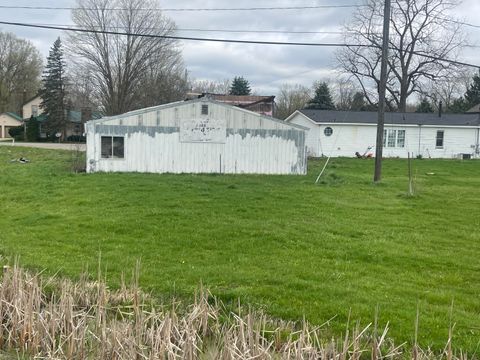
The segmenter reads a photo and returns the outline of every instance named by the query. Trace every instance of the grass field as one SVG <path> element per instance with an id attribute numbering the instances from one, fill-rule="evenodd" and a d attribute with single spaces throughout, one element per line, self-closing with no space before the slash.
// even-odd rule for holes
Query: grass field
<path id="1" fill-rule="evenodd" d="M 406 160 L 385 160 L 383 183 L 372 185 L 373 160 L 333 159 L 320 185 L 314 185 L 314 180 L 323 164 L 323 160 L 310 161 L 309 176 L 238 176 L 122 174 L 72 174 L 68 167 L 72 155 L 68 152 L 0 147 L 0 251 L 7 260 L 18 254 L 23 265 L 75 277 L 87 266 L 95 274 L 99 257 L 111 284 L 118 284 L 122 271 L 130 272 L 139 258 L 142 265 L 140 282 L 143 288 L 159 296 L 190 296 L 200 282 L 226 302 L 240 298 L 242 302 L 263 308 L 271 315 L 287 319 L 305 319 L 320 324 L 335 316 L 331 324 L 333 331 L 341 333 L 349 317 L 366 325 L 372 321 L 378 305 L 380 325 L 390 321 L 390 334 L 398 342 L 412 342 L 417 306 L 420 312 L 419 340 L 422 347 L 443 348 L 451 321 L 455 323 L 454 346 L 472 352 L 477 350 L 480 332 L 480 161 L 414 160 L 417 196 L 407 197 Z M 10 163 L 11 159 L 25 156 L 32 161 L 28 164 Z"/>

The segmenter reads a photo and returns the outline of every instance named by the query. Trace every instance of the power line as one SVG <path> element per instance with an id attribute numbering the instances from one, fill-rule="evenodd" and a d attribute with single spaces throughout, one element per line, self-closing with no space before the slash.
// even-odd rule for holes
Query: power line
<path id="1" fill-rule="evenodd" d="M 14 26 L 38 28 L 76 32 L 87 33 L 92 33 L 112 35 L 118 35 L 140 37 L 169 39 L 173 40 L 196 41 L 211 42 L 232 43 L 247 44 L 270 45 L 281 45 L 304 46 L 327 47 L 343 47 L 347 46 L 354 47 L 377 47 L 373 45 L 361 44 L 331 43 L 319 43 L 297 42 L 262 41 L 254 40 L 219 39 L 217 38 L 204 38 L 167 35 L 145 34 L 132 33 L 104 30 L 96 30 L 46 25 L 40 25 L 25 23 L 10 22 L 0 21 L 0 24 Z"/>
<path id="2" fill-rule="evenodd" d="M 334 31 L 300 31 L 278 30 L 256 30 L 234 29 L 212 29 L 190 28 L 176 28 L 175 31 L 178 32 L 207 32 L 230 33 L 251 33 L 274 34 L 318 34 L 341 35 L 350 33 L 354 32 Z M 31 23 L 29 24 L 36 25 L 57 26 L 62 27 L 80 27 L 80 25 L 72 24 L 45 23 L 44 23 Z M 144 28 L 141 28 L 141 30 L 161 30 L 161 28 L 153 27 L 148 27 Z M 104 28 L 109 29 L 124 29 L 124 27 L 116 26 L 102 27 Z M 103 28 L 98 26 L 99 29 Z"/>
<path id="3" fill-rule="evenodd" d="M 164 9 L 156 8 L 143 8 L 133 9 L 133 10 L 144 11 L 180 12 L 213 11 L 256 11 L 279 10 L 297 10 L 318 9 L 341 8 L 352 8 L 363 7 L 366 5 L 356 4 L 346 4 L 342 5 L 324 5 L 302 6 L 272 7 L 256 7 L 234 8 L 162 8 Z M 132 10 L 128 8 L 90 8 L 68 7 L 37 6 L 19 6 L 1 5 L 0 9 L 11 9 L 34 10 L 64 10 L 68 11 L 73 10 L 88 10 L 95 11 L 99 10 L 104 11 L 123 11 Z"/>
<path id="4" fill-rule="evenodd" d="M 191 37 L 167 35 L 143 34 L 101 30 L 93 30 L 78 28 L 65 27 L 45 25 L 39 25 L 23 23 L 0 21 L 0 24 L 7 25 L 25 27 L 38 28 L 76 32 L 87 33 L 92 33 L 112 35 L 130 36 L 152 38 L 160 38 L 174 40 L 194 41 L 205 42 L 231 43 L 244 44 L 271 45 L 305 46 L 320 47 L 349 47 L 353 48 L 357 47 L 370 48 L 380 48 L 376 45 L 360 44 L 336 43 L 316 43 L 294 42 L 263 41 L 253 40 L 241 40 L 229 39 L 207 38 Z M 414 51 L 412 54 L 433 60 L 440 61 L 462 66 L 472 67 L 480 69 L 480 65 L 471 64 L 454 60 L 447 59 Z"/>

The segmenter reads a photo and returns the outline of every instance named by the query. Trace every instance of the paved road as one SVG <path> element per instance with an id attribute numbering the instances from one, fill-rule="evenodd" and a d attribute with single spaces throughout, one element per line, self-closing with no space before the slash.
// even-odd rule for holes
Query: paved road
<path id="1" fill-rule="evenodd" d="M 16 147 L 20 146 L 25 147 L 30 147 L 48 149 L 52 149 L 69 150 L 74 151 L 72 150 L 86 151 L 86 147 L 85 144 L 75 144 L 53 143 L 37 143 L 19 142 L 15 142 L 13 145 L 11 141 L 0 141 L 0 146 L 12 146 Z"/>

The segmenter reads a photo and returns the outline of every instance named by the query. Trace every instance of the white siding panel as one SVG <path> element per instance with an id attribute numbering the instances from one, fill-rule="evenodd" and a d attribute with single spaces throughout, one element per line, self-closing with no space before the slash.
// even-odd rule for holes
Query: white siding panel
<path id="1" fill-rule="evenodd" d="M 275 174 L 306 174 L 305 151 L 305 130 L 240 109 L 212 102 L 196 101 L 191 103 L 176 104 L 172 106 L 152 108 L 87 123 L 87 153 L 88 171 L 118 172 L 189 173 L 252 173 Z M 181 141 L 179 123 L 185 120 L 195 119 L 200 123 L 207 125 L 206 131 L 210 131 L 208 124 L 221 124 L 225 125 L 226 136 L 221 141 L 214 137 L 205 136 L 206 142 L 195 142 L 188 137 Z M 125 159 L 101 159 L 101 136 L 125 136 Z M 201 107 L 204 103 L 209 105 L 209 112 L 207 116 L 201 114 Z M 160 127 L 156 118 L 160 117 Z"/>

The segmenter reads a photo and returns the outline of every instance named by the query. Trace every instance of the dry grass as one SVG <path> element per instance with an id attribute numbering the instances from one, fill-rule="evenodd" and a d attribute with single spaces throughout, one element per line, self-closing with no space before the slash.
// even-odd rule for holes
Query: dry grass
<path id="1" fill-rule="evenodd" d="M 436 358 L 457 359 L 468 359 L 465 354 L 456 355 L 452 353 L 450 340 L 441 354 L 424 351 L 414 344 L 408 352 L 404 343 L 396 347 L 388 335 L 388 326 L 384 329 L 378 329 L 375 323 L 362 328 L 358 323 L 348 327 L 343 339 L 330 339 L 325 337 L 325 326 L 313 327 L 305 321 L 300 324 L 273 320 L 258 312 L 242 309 L 240 304 L 237 313 L 229 312 L 201 286 L 192 304 L 184 305 L 175 302 L 168 304 L 154 304 L 138 287 L 138 266 L 132 277 L 132 282 L 128 287 L 124 281 L 121 288 L 115 291 L 109 290 L 101 279 L 95 282 L 89 281 L 85 275 L 77 282 L 55 278 L 45 278 L 40 274 L 32 274 L 15 265 L 5 268 L 0 288 L 0 349 L 11 353 L 16 352 L 19 356 L 40 359 L 321 359 L 395 359 L 399 358 L 428 359 Z"/>

